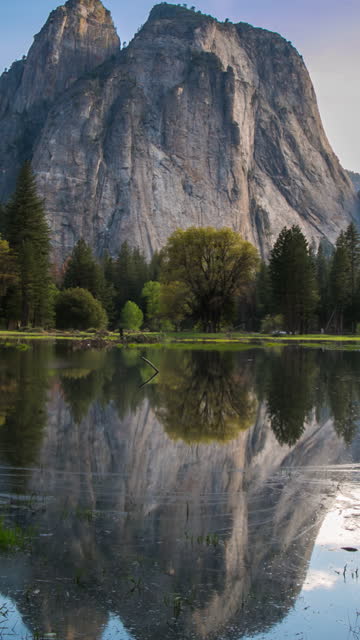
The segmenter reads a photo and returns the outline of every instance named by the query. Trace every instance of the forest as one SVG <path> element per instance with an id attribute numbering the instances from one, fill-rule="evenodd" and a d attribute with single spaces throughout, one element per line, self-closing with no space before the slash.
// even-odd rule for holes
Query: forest
<path id="1" fill-rule="evenodd" d="M 316 332 L 341 334 L 357 332 L 360 315 L 360 234 L 353 222 L 341 232 L 334 246 L 324 239 L 318 247 L 309 244 L 299 226 L 284 227 L 275 241 L 267 261 L 262 261 L 256 248 L 231 229 L 191 228 L 174 232 L 160 252 L 156 252 L 148 262 L 141 250 L 124 242 L 114 258 L 107 253 L 98 259 L 84 240 L 80 239 L 62 266 L 52 264 L 50 234 L 43 203 L 37 193 L 36 183 L 29 164 L 25 164 L 20 172 L 15 190 L 9 201 L 0 208 L 0 319 L 2 329 L 37 328 L 68 330 L 106 330 L 191 331 L 216 332 L 226 330 L 260 331 L 264 333 L 283 332 L 294 334 Z"/>

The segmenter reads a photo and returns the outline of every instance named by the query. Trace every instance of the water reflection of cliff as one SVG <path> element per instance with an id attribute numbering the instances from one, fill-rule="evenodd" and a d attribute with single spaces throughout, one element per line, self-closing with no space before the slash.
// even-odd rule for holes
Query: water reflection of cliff
<path id="1" fill-rule="evenodd" d="M 28 626 L 41 632 L 61 630 L 61 638 L 83 633 L 86 638 L 99 638 L 110 613 L 119 615 L 136 638 L 235 637 L 266 628 L 283 617 L 299 591 L 320 521 L 314 515 L 324 497 L 295 472 L 289 477 L 284 468 L 337 462 L 346 456 L 344 442 L 355 427 L 354 413 L 359 392 L 354 354 L 320 354 L 316 352 L 283 352 L 275 355 L 252 352 L 211 357 L 209 353 L 150 354 L 161 366 L 158 384 L 139 390 L 147 371 L 140 371 L 138 353 L 80 353 L 68 355 L 61 350 L 46 356 L 46 366 L 37 366 L 39 387 L 48 388 L 47 421 L 38 420 L 39 435 L 35 449 L 22 444 L 20 430 L 8 447 L 8 431 L 0 442 L 6 458 L 16 443 L 19 459 L 25 467 L 36 453 L 37 469 L 26 472 L 26 491 L 38 498 L 16 518 L 39 529 L 31 556 L 10 560 L 6 588 L 13 595 Z M 2 366 L 0 377 L 18 393 L 29 384 L 9 362 L 6 375 Z M 202 420 L 204 404 L 196 405 L 196 394 L 204 393 L 208 384 L 211 390 L 206 400 L 211 431 Z M 334 380 L 347 381 L 345 399 L 337 397 Z M 176 430 L 176 407 L 184 407 L 191 429 L 179 415 L 180 427 Z M 181 599 L 177 622 L 173 619 L 175 593 Z M 44 399 L 36 395 L 37 414 L 43 416 Z M 14 402 L 9 402 L 5 420 L 14 420 Z M 235 439 L 227 438 L 228 423 Z M 15 357 L 33 359 L 30 352 Z M 299 402 L 296 412 L 291 408 L 298 396 Z M 196 437 L 196 420 L 202 436 Z M 286 423 L 293 425 L 287 437 Z M 221 398 L 223 413 L 217 408 Z"/>

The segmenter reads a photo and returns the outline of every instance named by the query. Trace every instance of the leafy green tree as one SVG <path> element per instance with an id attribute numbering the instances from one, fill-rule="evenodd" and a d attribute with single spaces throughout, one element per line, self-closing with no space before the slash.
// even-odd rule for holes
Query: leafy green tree
<path id="1" fill-rule="evenodd" d="M 43 203 L 38 196 L 35 180 L 29 163 L 26 163 L 20 171 L 15 191 L 7 208 L 7 239 L 11 248 L 16 253 L 18 264 L 19 284 L 14 290 L 8 308 L 12 310 L 13 315 L 25 325 L 47 326 L 49 322 L 49 289 L 51 281 L 50 274 L 50 242 L 49 229 L 45 217 Z"/>
<path id="2" fill-rule="evenodd" d="M 120 326 L 126 329 L 139 330 L 143 323 L 143 313 L 136 303 L 131 301 L 127 301 L 123 308 L 121 312 L 120 321 Z"/>
<path id="3" fill-rule="evenodd" d="M 169 325 L 177 331 L 179 331 L 186 316 L 191 313 L 190 309 L 187 305 L 186 298 L 188 291 L 185 283 L 173 281 L 167 284 L 161 284 L 160 295 L 160 308 L 161 326 L 169 330 Z"/>
<path id="4" fill-rule="evenodd" d="M 80 288 L 74 288 L 72 289 L 66 289 L 59 293 L 56 302 L 55 311 L 56 309 L 56 326 L 61 329 L 70 329 L 85 330 L 91 327 L 101 329 L 107 327 L 107 318 L 106 313 L 100 302 L 94 298 L 88 290 Z"/>
<path id="5" fill-rule="evenodd" d="M 10 249 L 9 244 L 6 240 L 3 240 L 0 235 L 0 300 L 5 296 L 9 288 L 16 285 L 18 281 L 18 268 L 16 258 L 14 252 Z"/>
<path id="6" fill-rule="evenodd" d="M 293 333 L 298 332 L 302 333 L 308 330 L 310 321 L 317 305 L 317 291 L 313 259 L 306 239 L 298 226 L 294 226 L 289 229 L 285 227 L 280 233 L 271 252 L 269 266 L 272 290 L 274 312 L 282 314 L 287 330 Z"/>
<path id="7" fill-rule="evenodd" d="M 162 267 L 161 271 L 162 281 L 166 284 L 173 282 L 181 283 L 184 287 L 185 293 L 184 301 L 190 311 L 193 321 L 200 323 L 204 331 L 218 331 L 222 321 L 230 319 L 233 314 L 237 297 L 244 294 L 254 279 L 258 262 L 258 255 L 256 249 L 249 243 L 244 241 L 239 234 L 229 229 L 199 228 L 192 227 L 185 231 L 179 230 L 172 234 L 162 252 Z"/>
<path id="8" fill-rule="evenodd" d="M 146 302 L 146 319 L 150 327 L 154 329 L 158 329 L 160 321 L 160 296 L 161 286 L 159 282 L 152 281 L 148 281 L 144 286 L 142 292 L 142 296 Z"/>

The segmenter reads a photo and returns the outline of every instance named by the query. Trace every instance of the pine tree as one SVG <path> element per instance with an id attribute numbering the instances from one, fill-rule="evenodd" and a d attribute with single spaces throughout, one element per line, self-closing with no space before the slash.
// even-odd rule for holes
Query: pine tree
<path id="1" fill-rule="evenodd" d="M 144 256 L 137 248 L 132 249 L 125 241 L 121 247 L 118 257 L 115 264 L 115 273 L 116 305 L 120 311 L 128 300 L 132 300 L 140 307 L 144 307 L 144 301 L 141 294 L 144 285 L 149 279 L 149 269 Z"/>
<path id="2" fill-rule="evenodd" d="M 271 310 L 271 280 L 268 265 L 263 261 L 261 261 L 259 270 L 256 277 L 255 292 L 256 318 L 258 328 L 261 324 L 261 322 L 265 316 L 269 314 Z"/>
<path id="3" fill-rule="evenodd" d="M 353 333 L 355 333 L 356 327 L 356 321 L 359 309 L 358 291 L 359 283 L 360 257 L 360 235 L 353 223 L 350 223 L 345 232 L 345 238 L 349 262 L 349 283 L 350 287 L 349 296 L 349 303 L 347 309 L 347 317 Z"/>
<path id="4" fill-rule="evenodd" d="M 330 289 L 330 262 L 326 255 L 322 245 L 320 242 L 315 262 L 316 272 L 316 278 L 318 287 L 319 297 L 317 311 L 320 327 L 325 328 L 330 318 L 331 312 Z"/>
<path id="5" fill-rule="evenodd" d="M 17 256 L 19 271 L 19 284 L 10 297 L 9 306 L 12 310 L 14 319 L 20 320 L 22 325 L 44 326 L 49 323 L 49 287 L 51 282 L 50 275 L 50 242 L 49 229 L 46 221 L 43 203 L 38 196 L 35 180 L 29 163 L 26 163 L 20 171 L 15 191 L 7 208 L 7 240 Z"/>
<path id="6" fill-rule="evenodd" d="M 317 292 L 314 268 L 314 262 L 306 239 L 298 226 L 295 225 L 289 229 L 284 227 L 275 243 L 271 253 L 269 267 L 273 297 L 273 309 L 276 314 L 280 313 L 283 315 L 286 327 L 291 333 L 298 332 L 302 333 L 308 331 L 310 320 L 315 309 L 317 301 Z"/>
<path id="7" fill-rule="evenodd" d="M 71 255 L 66 265 L 63 284 L 65 289 L 80 287 L 78 288 L 87 289 L 96 298 L 101 297 L 101 289 L 103 285 L 103 275 L 100 267 L 95 260 L 91 249 L 82 238 L 80 239 L 75 246 Z"/>
<path id="8" fill-rule="evenodd" d="M 330 277 L 330 284 L 332 304 L 334 310 L 333 315 L 336 331 L 342 333 L 344 328 L 344 313 L 351 299 L 351 269 L 346 236 L 345 232 L 341 232 L 337 240 L 334 254 L 332 259 Z"/>

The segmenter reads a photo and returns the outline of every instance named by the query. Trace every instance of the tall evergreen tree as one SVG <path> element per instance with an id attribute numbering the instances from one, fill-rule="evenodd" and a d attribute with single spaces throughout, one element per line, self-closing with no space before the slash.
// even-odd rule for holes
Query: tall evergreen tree
<path id="1" fill-rule="evenodd" d="M 262 319 L 271 312 L 271 280 L 268 265 L 263 261 L 261 261 L 259 270 L 256 277 L 255 290 L 256 319 L 257 323 L 259 329 Z"/>
<path id="2" fill-rule="evenodd" d="M 317 309 L 317 313 L 320 327 L 325 328 L 330 318 L 331 312 L 330 287 L 330 261 L 327 256 L 321 243 L 320 242 L 315 262 L 316 268 L 316 276 L 319 296 Z"/>
<path id="3" fill-rule="evenodd" d="M 140 308 L 144 307 L 144 300 L 142 297 L 142 290 L 144 285 L 149 279 L 149 269 L 146 261 L 144 255 L 140 252 L 138 248 L 131 248 L 126 241 L 121 247 L 118 257 L 115 264 L 115 286 L 117 294 L 117 309 L 121 310 L 125 303 L 129 300 L 134 301 Z"/>
<path id="4" fill-rule="evenodd" d="M 345 311 L 351 300 L 351 269 L 347 241 L 345 232 L 341 232 L 336 242 L 336 246 L 331 265 L 330 280 L 331 296 L 333 308 L 332 321 L 337 332 L 343 332 L 344 326 L 344 317 Z"/>
<path id="5" fill-rule="evenodd" d="M 10 296 L 11 300 L 8 307 L 12 309 L 14 319 L 20 320 L 23 325 L 43 326 L 48 324 L 51 313 L 49 306 L 50 268 L 50 242 L 49 229 L 46 221 L 43 203 L 38 195 L 35 180 L 30 164 L 26 163 L 20 171 L 15 191 L 7 208 L 7 240 L 17 256 L 19 273 L 19 284 Z"/>
<path id="6" fill-rule="evenodd" d="M 82 238 L 80 239 L 75 246 L 71 255 L 66 265 L 63 284 L 65 289 L 74 288 L 80 288 L 87 289 L 94 297 L 99 298 L 101 294 L 101 289 L 104 284 L 103 279 L 103 275 L 100 267 L 95 260 L 91 249 Z"/>
<path id="7" fill-rule="evenodd" d="M 298 332 L 302 333 L 308 331 L 310 320 L 315 309 L 317 300 L 317 292 L 313 261 L 307 241 L 299 227 L 295 225 L 289 229 L 284 227 L 275 243 L 271 253 L 269 267 L 273 297 L 274 312 L 283 314 L 286 327 L 290 332 Z"/>
<path id="8" fill-rule="evenodd" d="M 358 315 L 359 307 L 358 293 L 359 283 L 360 259 L 360 235 L 354 224 L 350 223 L 345 232 L 345 238 L 349 262 L 349 304 L 347 310 L 347 316 L 352 332 L 355 333 L 356 329 L 356 320 Z"/>

